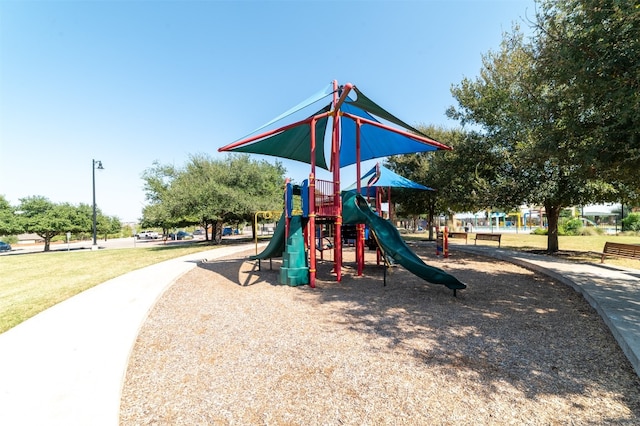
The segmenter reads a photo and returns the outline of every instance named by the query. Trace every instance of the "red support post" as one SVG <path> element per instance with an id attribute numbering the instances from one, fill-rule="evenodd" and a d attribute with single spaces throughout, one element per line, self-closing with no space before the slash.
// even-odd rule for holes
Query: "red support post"
<path id="1" fill-rule="evenodd" d="M 332 156 L 331 165 L 333 172 L 334 196 L 334 206 L 336 212 L 334 246 L 335 253 L 334 258 L 334 268 L 336 275 L 336 279 L 339 283 L 342 277 L 341 273 L 342 259 L 342 239 L 341 235 L 342 217 L 342 213 L 340 187 L 340 159 L 339 152 L 340 128 L 339 124 L 340 116 L 339 111 L 334 107 L 338 105 L 338 84 L 336 80 L 333 81 L 334 99 L 333 121 L 332 138 Z"/>
<path id="2" fill-rule="evenodd" d="M 389 211 L 388 212 L 388 219 L 393 225 L 392 211 L 391 192 L 390 186 L 387 191 L 387 202 Z"/>
<path id="3" fill-rule="evenodd" d="M 357 276 L 362 276 L 364 267 L 364 224 L 356 224 L 356 252 L 357 272 Z M 360 120 L 356 120 L 356 182 L 357 194 L 360 195 L 361 191 L 361 164 L 360 159 L 361 137 L 361 124 Z"/>
<path id="4" fill-rule="evenodd" d="M 285 181 L 284 192 L 284 207 L 285 213 L 283 217 L 285 221 L 285 245 L 288 238 L 290 230 L 290 218 L 288 212 L 287 213 L 288 199 L 287 195 L 288 193 L 287 188 L 290 183 L 290 179 L 286 177 Z"/>
<path id="5" fill-rule="evenodd" d="M 383 189 L 380 187 L 376 187 L 375 195 L 376 201 L 376 209 L 380 218 L 383 218 L 382 205 L 382 201 Z M 381 252 L 379 247 L 377 247 L 376 250 L 376 257 L 377 265 L 380 265 L 381 257 Z M 387 189 L 390 190 L 390 188 Z"/>
<path id="6" fill-rule="evenodd" d="M 321 249 L 320 252 L 320 260 L 324 260 L 323 236 L 322 227 L 318 225 L 317 230 L 314 230 L 314 238 L 318 237 L 317 238 L 317 243 L 316 243 L 314 239 L 314 243 L 315 243 L 318 244 Z"/>
<path id="7" fill-rule="evenodd" d="M 309 220 L 308 227 L 311 231 L 311 237 L 309 267 L 309 283 L 311 288 L 315 288 L 316 274 L 317 271 L 316 264 L 315 219 L 316 215 L 315 196 L 315 171 L 316 137 L 315 128 L 316 120 L 312 119 L 310 123 L 311 157 L 311 172 L 309 176 L 308 190 L 309 202 Z"/>
<path id="8" fill-rule="evenodd" d="M 342 88 L 342 93 L 340 97 L 337 101 L 334 102 L 334 109 L 335 111 L 339 110 L 342 104 L 346 99 L 348 95 L 348 93 L 352 90 L 353 86 L 351 83 L 346 83 Z M 334 94 L 338 95 L 337 94 L 337 81 L 334 81 Z M 335 95 L 334 98 L 335 100 Z"/>
<path id="9" fill-rule="evenodd" d="M 445 226 L 444 228 L 443 237 L 443 258 L 448 258 L 449 256 L 448 243 L 448 227 Z"/>

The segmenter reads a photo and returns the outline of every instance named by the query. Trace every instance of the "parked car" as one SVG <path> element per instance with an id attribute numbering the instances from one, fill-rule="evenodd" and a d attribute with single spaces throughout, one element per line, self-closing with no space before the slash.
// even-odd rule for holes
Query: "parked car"
<path id="1" fill-rule="evenodd" d="M 0 251 L 10 251 L 12 248 L 10 244 L 0 241 Z"/>
<path id="2" fill-rule="evenodd" d="M 238 229 L 234 229 L 230 227 L 226 227 L 224 228 L 223 229 L 222 236 L 238 235 Z"/>
<path id="3" fill-rule="evenodd" d="M 169 239 L 174 240 L 182 240 L 192 238 L 192 234 L 189 233 L 185 231 L 179 231 L 176 233 L 171 233 L 168 235 Z"/>
<path id="4" fill-rule="evenodd" d="M 176 234 L 177 239 L 180 240 L 187 239 L 192 237 L 192 234 L 189 233 L 185 231 L 178 231 Z"/>
<path id="5" fill-rule="evenodd" d="M 158 239 L 161 237 L 160 236 L 157 232 L 153 231 L 143 231 L 135 235 L 137 239 Z"/>

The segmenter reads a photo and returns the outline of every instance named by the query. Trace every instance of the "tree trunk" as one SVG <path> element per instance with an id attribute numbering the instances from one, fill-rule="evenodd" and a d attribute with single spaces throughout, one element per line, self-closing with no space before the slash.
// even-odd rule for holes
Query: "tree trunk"
<path id="1" fill-rule="evenodd" d="M 38 236 L 42 238 L 44 242 L 44 251 L 46 252 L 50 251 L 50 244 L 52 239 L 56 234 L 57 233 L 47 232 L 46 231 L 41 233 L 35 232 Z"/>
<path id="2" fill-rule="evenodd" d="M 395 225 L 394 219 L 395 217 L 395 203 L 389 203 L 389 221 L 393 224 Z"/>
<path id="3" fill-rule="evenodd" d="M 220 244 L 222 241 L 222 236 L 223 222 L 221 221 L 215 221 L 213 226 L 212 229 L 212 238 L 215 242 L 216 244 Z"/>
<path id="4" fill-rule="evenodd" d="M 252 238 L 255 242 L 257 235 L 257 230 L 255 221 L 251 221 L 252 237 Z"/>
<path id="5" fill-rule="evenodd" d="M 558 237 L 558 229 L 559 217 L 561 210 L 561 206 L 553 206 L 545 204 L 545 209 L 547 217 L 548 223 L 548 243 L 547 250 L 549 253 L 553 253 L 558 252 L 559 248 Z"/>
<path id="6" fill-rule="evenodd" d="M 204 233 L 205 237 L 205 241 L 208 242 L 209 242 L 209 224 L 207 220 L 203 220 Z"/>
<path id="7" fill-rule="evenodd" d="M 435 206 L 435 202 L 431 201 L 431 197 L 430 200 L 428 210 L 428 237 L 429 241 L 433 241 L 435 240 L 434 233 L 434 228 Z"/>

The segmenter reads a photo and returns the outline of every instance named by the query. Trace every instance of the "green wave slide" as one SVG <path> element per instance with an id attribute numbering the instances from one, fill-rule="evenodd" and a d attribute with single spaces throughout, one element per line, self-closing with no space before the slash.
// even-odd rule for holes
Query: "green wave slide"
<path id="1" fill-rule="evenodd" d="M 284 211 L 276 226 L 274 233 L 267 246 L 261 253 L 249 257 L 250 260 L 264 260 L 266 259 L 282 257 L 285 247 L 285 216 Z"/>
<path id="2" fill-rule="evenodd" d="M 375 233 L 378 242 L 385 254 L 415 275 L 433 284 L 441 284 L 454 291 L 466 288 L 466 285 L 453 276 L 438 268 L 427 265 L 406 245 L 399 232 L 390 222 L 378 216 L 369 206 L 364 198 L 354 192 L 345 192 L 342 197 L 343 205 L 343 223 L 348 224 L 365 223 Z"/>

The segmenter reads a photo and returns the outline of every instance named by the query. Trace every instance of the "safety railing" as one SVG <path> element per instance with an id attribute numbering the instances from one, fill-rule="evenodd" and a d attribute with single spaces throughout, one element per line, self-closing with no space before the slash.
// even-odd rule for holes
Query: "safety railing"
<path id="1" fill-rule="evenodd" d="M 316 179 L 315 182 L 315 196 L 316 216 L 337 216 L 337 209 L 334 203 L 334 186 L 333 182 L 324 180 Z"/>

